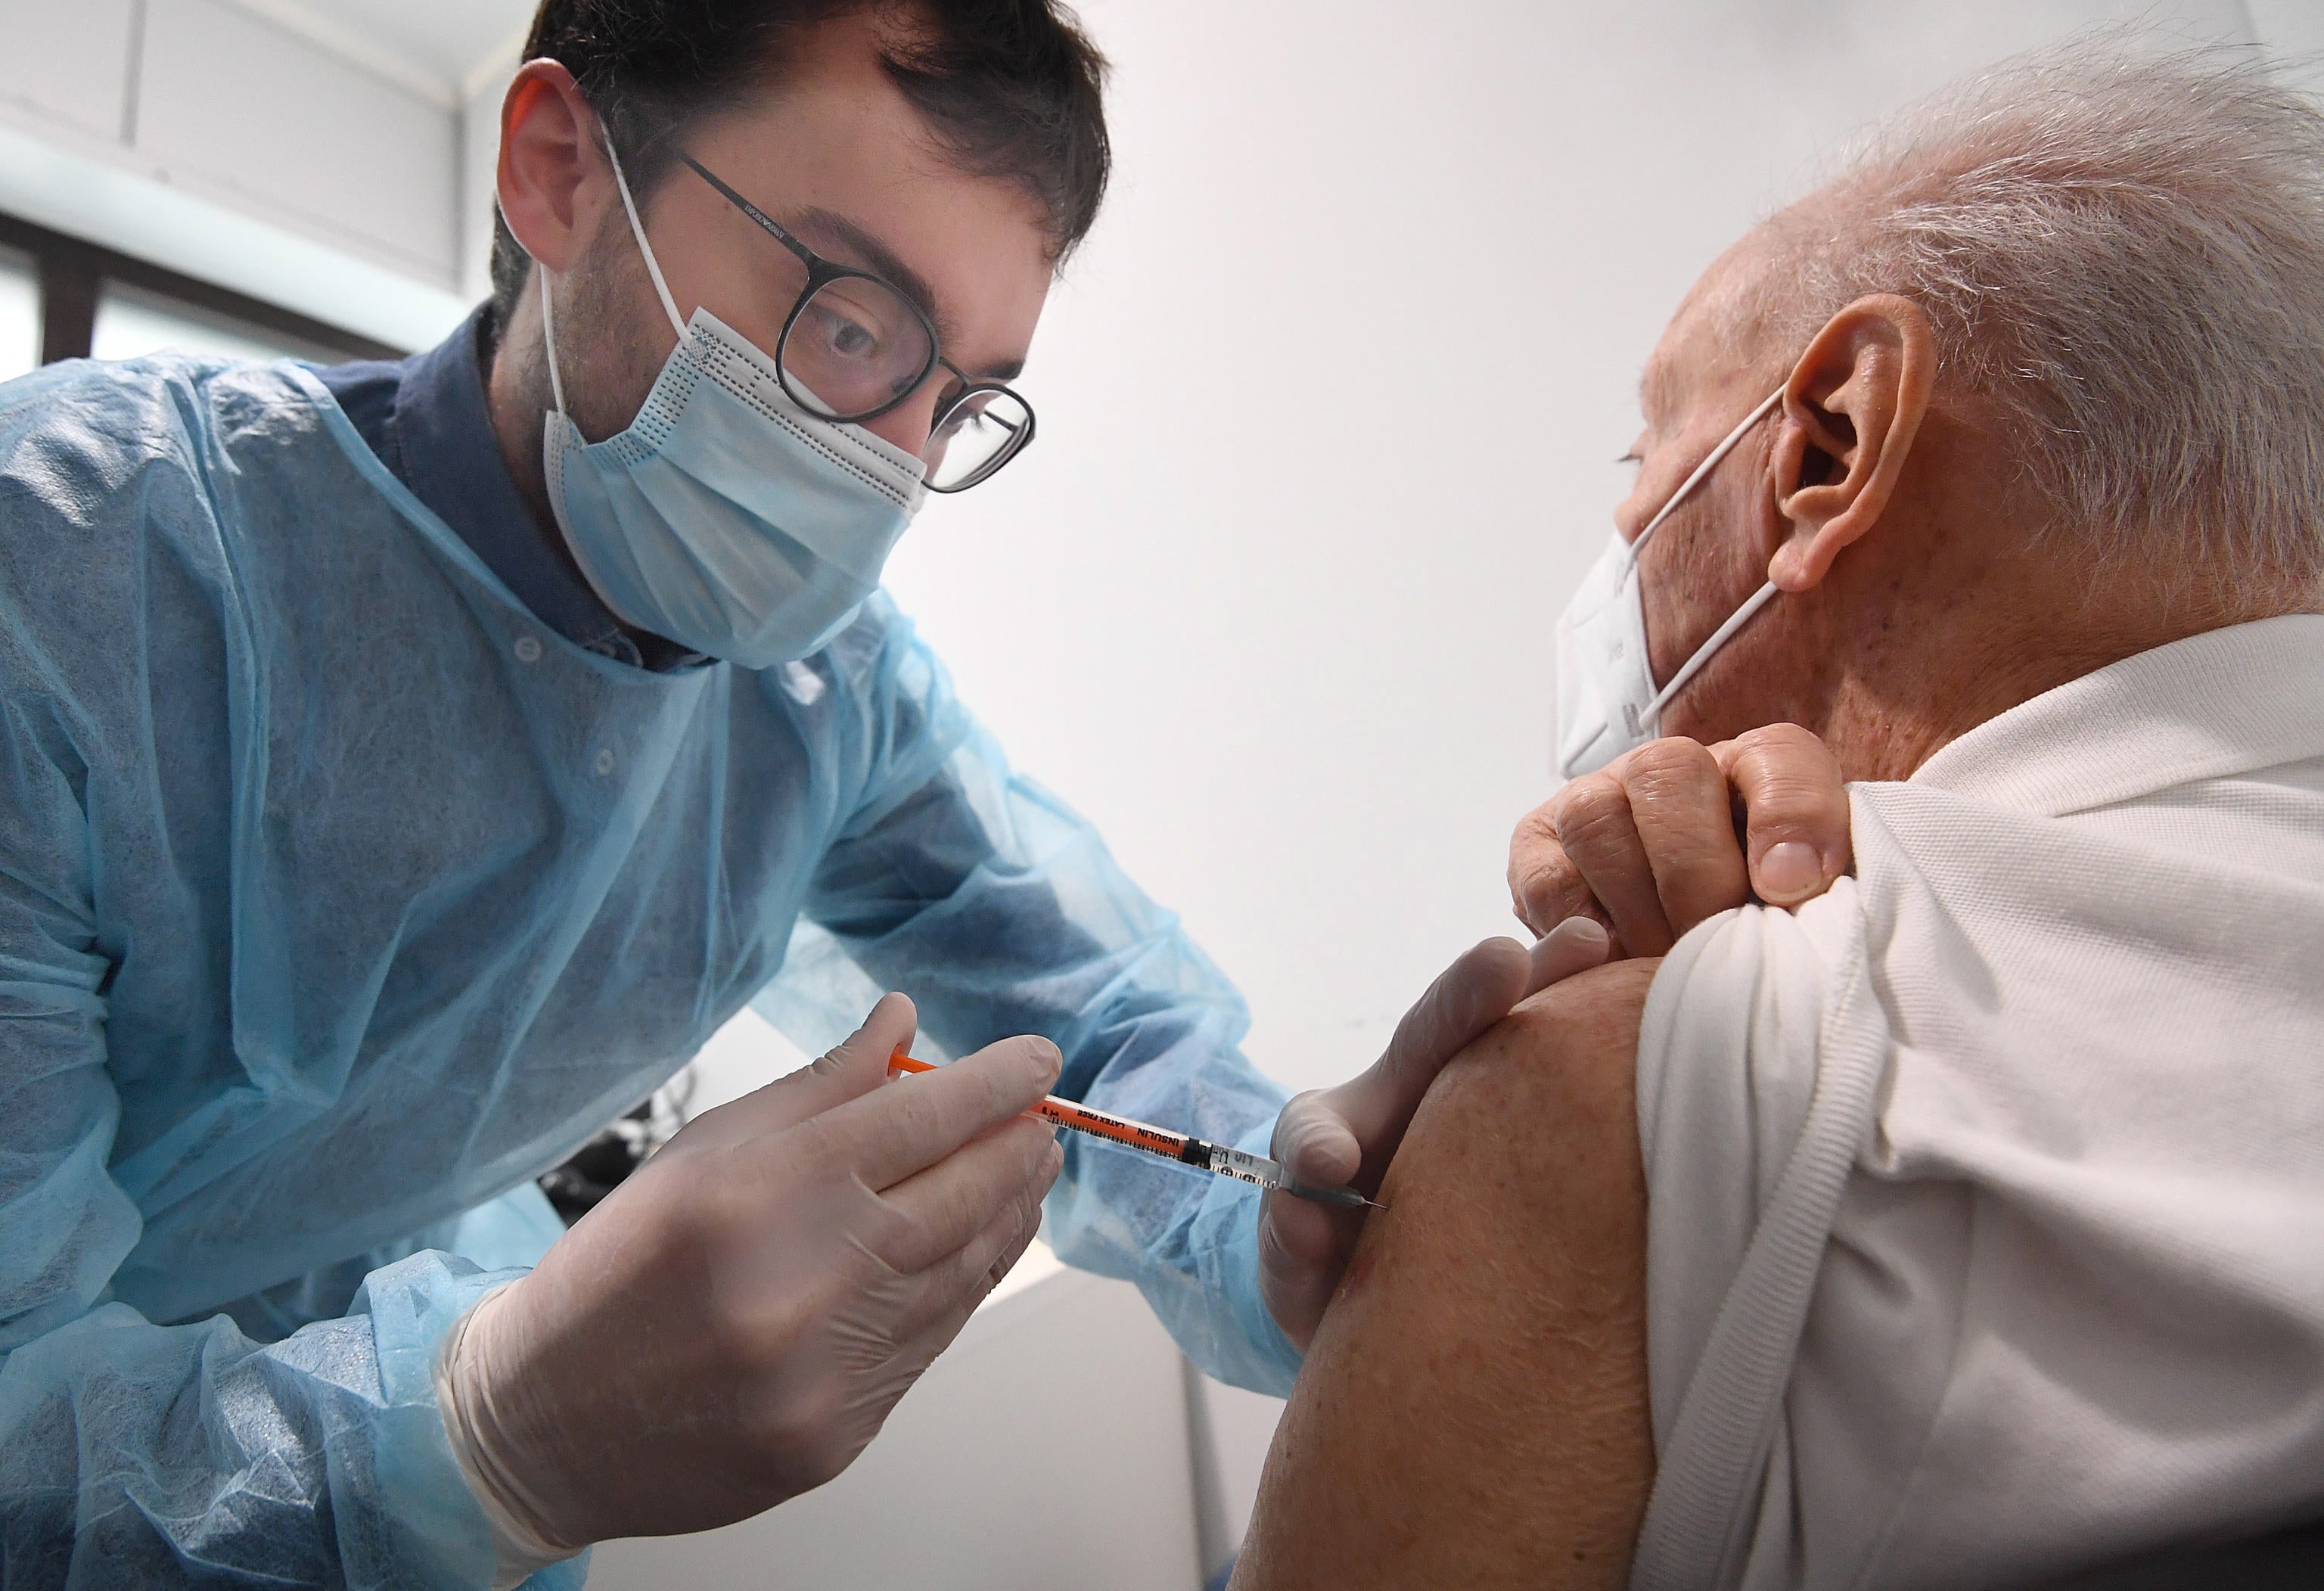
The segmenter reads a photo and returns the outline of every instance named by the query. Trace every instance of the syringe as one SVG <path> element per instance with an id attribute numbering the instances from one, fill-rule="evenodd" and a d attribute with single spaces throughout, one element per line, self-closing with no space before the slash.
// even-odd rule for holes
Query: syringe
<path id="1" fill-rule="evenodd" d="M 1117 1115 L 1056 1096 L 1047 1096 L 1028 1112 L 1055 1124 L 1195 1169 L 1334 1207 L 1384 1208 L 1352 1188 L 1316 1189 L 1299 1181 L 1276 1161 Z M 890 1074 L 917 1074 L 937 1069 L 933 1064 L 913 1058 L 900 1046 L 890 1056 Z"/>

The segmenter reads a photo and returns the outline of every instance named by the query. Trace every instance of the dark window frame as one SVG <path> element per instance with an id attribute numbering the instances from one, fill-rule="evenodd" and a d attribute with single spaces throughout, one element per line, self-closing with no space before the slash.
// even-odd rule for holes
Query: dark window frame
<path id="1" fill-rule="evenodd" d="M 91 356 L 97 316 L 106 282 L 118 283 L 302 343 L 341 351 L 347 359 L 400 359 L 411 352 L 350 329 L 5 213 L 0 213 L 0 246 L 25 255 L 32 262 L 40 296 L 42 365 Z"/>

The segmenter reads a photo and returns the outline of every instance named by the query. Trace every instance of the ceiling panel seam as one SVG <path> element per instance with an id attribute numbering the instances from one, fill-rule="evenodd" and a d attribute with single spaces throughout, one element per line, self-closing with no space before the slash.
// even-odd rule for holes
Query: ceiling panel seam
<path id="1" fill-rule="evenodd" d="M 230 5 L 304 39 L 351 64 L 447 112 L 458 110 L 460 86 L 364 34 L 335 22 L 297 0 L 226 0 Z"/>

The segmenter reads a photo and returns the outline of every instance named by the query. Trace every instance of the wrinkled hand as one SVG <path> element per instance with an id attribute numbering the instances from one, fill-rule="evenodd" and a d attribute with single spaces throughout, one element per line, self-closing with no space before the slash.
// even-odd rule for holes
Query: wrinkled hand
<path id="1" fill-rule="evenodd" d="M 1593 918 L 1613 929 L 1622 955 L 1659 956 L 1709 916 L 1754 900 L 1790 908 L 1820 894 L 1852 866 L 1849 809 L 1839 764 L 1819 738 L 1798 726 L 1776 724 L 1709 747 L 1683 738 L 1664 738 L 1628 754 L 1600 772 L 1571 781 L 1520 823 L 1513 838 L 1509 880 L 1518 918 L 1540 933 L 1575 915 Z"/>
<path id="2" fill-rule="evenodd" d="M 1465 954 L 1436 980 L 1400 1022 L 1382 1057 L 1364 1073 L 1335 1087 L 1302 1094 L 1286 1105 L 1275 1127 L 1271 1154 L 1302 1181 L 1323 1189 L 1351 1185 L 1373 1194 L 1428 1087 L 1444 1065 L 1536 991 L 1605 961 L 1610 950 L 1605 929 L 1589 918 L 1576 918 L 1562 924 L 1529 950 L 1510 938 L 1489 939 Z M 1364 1212 L 1333 1208 L 1279 1191 L 1268 1192 L 1259 1215 L 1259 1271 L 1262 1296 L 1280 1327 L 1296 1346 L 1306 1347 L 1352 1251 Z"/>
<path id="3" fill-rule="evenodd" d="M 1380 1060 L 1350 1083 L 1296 1096 L 1278 1118 L 1271 1153 L 1305 1183 L 1375 1191 L 1420 1101 L 1443 1067 L 1531 994 L 1618 955 L 1660 955 L 1699 921 L 1753 898 L 1789 907 L 1821 893 L 1852 865 L 1848 803 L 1839 765 L 1819 739 L 1797 726 L 1782 724 L 1710 747 L 1680 738 L 1657 741 L 1567 785 L 1517 828 L 1509 874 L 1519 918 L 1543 937 L 1530 950 L 1508 939 L 1487 940 L 1459 959 L 1406 1014 Z M 1296 1346 L 1308 1344 L 1351 1254 L 1364 1216 L 1271 1191 L 1260 1207 L 1259 1254 L 1261 1293 L 1277 1323 Z"/>
<path id="4" fill-rule="evenodd" d="M 612 1537 L 698 1531 L 752 1515 L 838 1475 L 878 1432 L 888 1413 L 1029 1243 L 1063 1157 L 1049 1126 L 1020 1116 L 1056 1079 L 1061 1058 L 1045 1039 L 1010 1039 L 930 1074 L 888 1085 L 888 1058 L 916 1031 L 910 1001 L 890 994 L 853 1038 L 818 1062 L 694 1121 L 560 1240 L 527 1278 L 487 1298 L 461 1320 L 440 1357 L 437 1382 L 448 1430 L 501 1540 L 539 1560 Z"/>

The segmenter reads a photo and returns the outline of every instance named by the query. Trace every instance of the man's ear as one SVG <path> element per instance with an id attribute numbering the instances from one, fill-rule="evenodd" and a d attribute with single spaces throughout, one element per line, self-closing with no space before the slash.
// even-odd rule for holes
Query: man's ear
<path id="1" fill-rule="evenodd" d="M 1788 538 L 1771 558 L 1767 577 L 1783 591 L 1802 592 L 1822 581 L 1841 550 L 1871 530 L 1887 506 L 1930 402 L 1936 365 L 1933 332 L 1922 308 L 1899 295 L 1883 294 L 1859 299 L 1835 314 L 1812 340 L 1794 367 L 1783 399 L 1784 420 L 1771 460 L 1777 510 L 1789 525 Z"/>
<path id="2" fill-rule="evenodd" d="M 540 59 L 523 64 L 503 100 L 501 148 L 496 174 L 500 208 L 514 237 L 543 268 L 558 273 L 569 270 L 584 254 L 613 196 L 598 121 L 568 69 L 552 60 Z"/>

